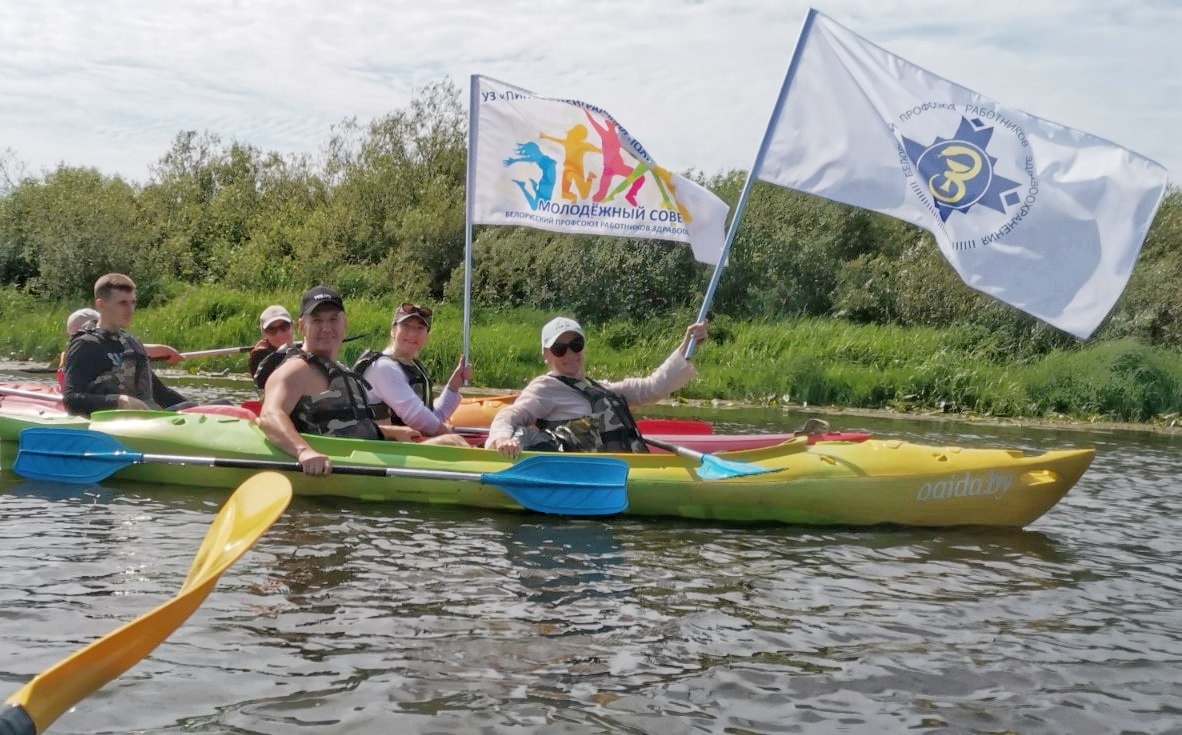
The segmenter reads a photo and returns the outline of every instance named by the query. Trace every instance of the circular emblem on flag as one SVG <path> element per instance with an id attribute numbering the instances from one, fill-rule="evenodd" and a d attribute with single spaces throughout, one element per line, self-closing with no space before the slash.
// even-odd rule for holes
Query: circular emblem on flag
<path id="1" fill-rule="evenodd" d="M 1014 192 L 1021 186 L 1020 182 L 1001 176 L 996 169 L 998 159 L 987 151 L 995 127 L 982 123 L 979 119 L 969 120 L 962 117 L 958 128 L 950 138 L 938 137 L 928 145 L 903 137 L 904 146 L 943 222 L 954 212 L 968 213 L 976 204 L 1004 214 L 1007 206 L 1019 202 Z"/>

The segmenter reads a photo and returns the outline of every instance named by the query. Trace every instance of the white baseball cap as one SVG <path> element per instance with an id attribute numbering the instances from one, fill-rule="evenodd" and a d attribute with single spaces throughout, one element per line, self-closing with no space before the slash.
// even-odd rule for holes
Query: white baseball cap
<path id="1" fill-rule="evenodd" d="M 66 320 L 66 334 L 71 337 L 76 333 L 84 329 L 97 323 L 101 315 L 94 308 L 82 308 L 71 313 Z"/>
<path id="2" fill-rule="evenodd" d="M 549 349 L 561 335 L 567 332 L 572 332 L 585 337 L 584 333 L 579 323 L 572 319 L 565 317 L 556 317 L 545 324 L 541 332 L 541 344 L 543 349 Z"/>
<path id="3" fill-rule="evenodd" d="M 278 321 L 283 321 L 289 324 L 294 322 L 287 310 L 282 305 L 270 305 L 261 314 L 259 320 L 259 325 L 260 329 L 265 329 Z"/>

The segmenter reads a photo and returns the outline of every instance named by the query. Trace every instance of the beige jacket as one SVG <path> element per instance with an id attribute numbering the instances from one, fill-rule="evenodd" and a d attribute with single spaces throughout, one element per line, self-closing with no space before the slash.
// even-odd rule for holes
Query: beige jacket
<path id="1" fill-rule="evenodd" d="M 532 379 L 513 404 L 498 411 L 491 424 L 488 442 L 511 437 L 518 427 L 534 425 L 537 420 L 562 421 L 588 416 L 591 411 L 590 403 L 583 394 L 554 377 L 554 372 Z M 696 375 L 696 368 L 678 351 L 673 352 L 655 371 L 645 377 L 601 382 L 605 387 L 620 394 L 630 406 L 642 405 L 659 401 L 685 385 Z"/>

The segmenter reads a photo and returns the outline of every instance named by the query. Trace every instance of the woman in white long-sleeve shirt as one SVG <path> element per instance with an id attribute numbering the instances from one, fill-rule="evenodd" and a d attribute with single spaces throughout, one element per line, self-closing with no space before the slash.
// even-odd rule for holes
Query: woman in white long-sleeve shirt
<path id="1" fill-rule="evenodd" d="M 433 397 L 431 382 L 424 365 L 416 358 L 429 341 L 432 313 L 430 308 L 407 302 L 400 305 L 394 312 L 387 347 L 381 352 L 366 351 L 353 367 L 371 386 L 368 395 L 370 404 L 385 404 L 390 410 L 391 424 L 408 426 L 428 438 L 425 443 L 469 446 L 447 421 L 461 402 L 460 388 L 471 378 L 472 371 L 462 358 L 438 398 Z"/>
<path id="2" fill-rule="evenodd" d="M 646 451 L 629 406 L 656 402 L 683 386 L 696 375 L 695 368 L 685 357 L 690 341 L 701 342 L 707 338 L 707 324 L 703 322 L 688 325 L 682 343 L 657 369 L 647 376 L 600 383 L 587 377 L 585 371 L 585 335 L 580 325 L 572 319 L 558 316 L 543 327 L 541 337 L 543 357 L 551 371 L 531 381 L 513 403 L 497 412 L 491 425 L 486 447 L 515 458 L 525 449 L 573 451 Z"/>

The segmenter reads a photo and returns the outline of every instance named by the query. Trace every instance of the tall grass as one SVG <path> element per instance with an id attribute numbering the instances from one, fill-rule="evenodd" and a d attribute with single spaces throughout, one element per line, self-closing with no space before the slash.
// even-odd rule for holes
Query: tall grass
<path id="1" fill-rule="evenodd" d="M 800 404 L 954 412 L 1013 417 L 1069 416 L 1077 418 L 1145 422 L 1182 412 L 1182 361 L 1177 353 L 1130 340 L 1096 343 L 1013 361 L 987 340 L 970 339 L 964 330 L 853 324 L 837 320 L 810 318 L 782 322 L 740 321 L 723 317 L 711 324 L 711 338 L 694 353 L 699 377 L 677 394 L 684 398 L 731 400 L 765 404 Z M 257 316 L 267 304 L 282 303 L 295 313 L 299 293 L 250 293 L 213 288 L 194 288 L 137 313 L 132 330 L 146 342 L 163 342 L 185 351 L 249 345 L 258 339 Z M 539 329 L 553 312 L 521 308 L 475 310 L 471 327 L 471 356 L 476 387 L 515 390 L 545 370 L 539 343 Z M 687 310 L 664 318 L 584 324 L 588 339 L 588 372 L 595 378 L 613 378 L 643 374 L 657 366 L 680 341 L 693 314 Z M 11 358 L 50 362 L 64 346 L 64 319 L 77 305 L 45 305 L 17 291 L 0 290 L 0 319 L 10 326 L 0 336 L 0 348 Z M 366 347 L 381 348 L 386 342 L 392 309 L 401 299 L 347 298 L 350 334 L 362 337 L 345 345 L 341 359 L 351 363 Z M 438 383 L 448 378 L 462 350 L 462 308 L 456 303 L 437 304 L 431 339 L 422 357 Z M 245 372 L 245 355 L 197 359 L 181 364 L 185 370 Z"/>

